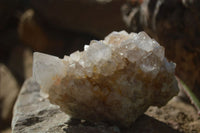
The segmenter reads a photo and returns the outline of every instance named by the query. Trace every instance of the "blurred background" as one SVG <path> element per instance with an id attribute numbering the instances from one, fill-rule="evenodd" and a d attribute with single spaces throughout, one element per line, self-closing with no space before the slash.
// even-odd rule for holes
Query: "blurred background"
<path id="1" fill-rule="evenodd" d="M 135 32 L 144 31 L 157 40 L 160 44 L 164 46 L 166 51 L 166 56 L 177 64 L 176 75 L 180 78 L 191 88 L 198 98 L 200 98 L 200 11 L 200 2 L 197 0 L 0 0 L 0 132 L 7 133 L 11 133 L 10 125 L 12 117 L 13 106 L 23 83 L 26 79 L 32 76 L 32 70 L 33 52 L 37 51 L 62 57 L 71 53 L 77 50 L 83 50 L 84 44 L 89 44 L 90 40 L 98 39 L 103 39 L 108 34 L 113 31 L 125 30 L 129 32 Z"/>

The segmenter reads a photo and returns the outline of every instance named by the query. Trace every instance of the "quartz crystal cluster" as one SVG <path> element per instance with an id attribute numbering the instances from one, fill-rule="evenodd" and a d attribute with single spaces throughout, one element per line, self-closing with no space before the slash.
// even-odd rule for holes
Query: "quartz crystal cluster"
<path id="1" fill-rule="evenodd" d="M 103 40 L 97 41 L 95 40 L 91 41 L 89 45 L 84 45 L 84 51 L 81 52 L 77 51 L 73 53 L 69 56 L 65 56 L 63 60 L 57 57 L 36 52 L 34 54 L 34 58 L 33 75 L 35 79 L 41 86 L 41 94 L 49 98 L 51 103 L 59 105 L 61 110 L 75 118 L 98 122 L 99 121 L 104 121 L 121 126 L 126 127 L 130 126 L 136 119 L 146 111 L 150 105 L 161 106 L 167 103 L 178 91 L 177 83 L 174 76 L 175 64 L 167 60 L 164 55 L 164 48 L 158 44 L 155 40 L 150 38 L 145 32 L 127 34 L 124 30 L 120 32 L 112 32 Z"/>

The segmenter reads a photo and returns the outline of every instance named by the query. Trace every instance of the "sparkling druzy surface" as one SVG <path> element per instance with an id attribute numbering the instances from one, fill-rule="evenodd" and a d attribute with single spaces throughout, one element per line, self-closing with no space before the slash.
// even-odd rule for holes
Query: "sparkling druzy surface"
<path id="1" fill-rule="evenodd" d="M 104 40 L 97 41 L 95 40 L 91 41 L 89 45 L 84 45 L 84 51 L 81 52 L 77 51 L 73 53 L 69 56 L 65 56 L 63 60 L 56 57 L 36 52 L 34 55 L 33 75 L 35 79 L 41 86 L 41 94 L 49 98 L 51 103 L 59 105 L 62 111 L 63 111 L 75 118 L 83 119 L 91 121 L 106 121 L 120 126 L 127 127 L 146 111 L 147 108 L 152 105 L 161 106 L 167 103 L 178 91 L 177 83 L 174 76 L 175 64 L 171 62 L 168 62 L 164 55 L 164 48 L 158 44 L 155 40 L 151 39 L 145 32 L 127 34 L 124 30 L 120 32 L 113 32 L 107 36 Z"/>

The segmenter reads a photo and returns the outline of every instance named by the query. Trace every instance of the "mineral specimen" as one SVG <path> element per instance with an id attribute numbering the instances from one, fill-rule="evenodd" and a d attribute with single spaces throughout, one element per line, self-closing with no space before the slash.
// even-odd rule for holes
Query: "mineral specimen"
<path id="1" fill-rule="evenodd" d="M 113 32 L 106 37 L 105 40 L 98 41 L 92 40 L 89 45 L 85 45 L 83 52 L 76 51 L 69 56 L 65 56 L 63 60 L 57 57 L 44 54 L 38 52 L 34 53 L 34 58 L 33 75 L 35 79 L 41 86 L 41 92 L 44 96 L 48 97 L 51 103 L 59 105 L 62 111 L 63 111 L 75 118 L 98 122 L 99 121 L 104 121 L 121 126 L 127 127 L 146 111 L 148 107 L 152 105 L 161 106 L 165 104 L 170 99 L 177 94 L 178 90 L 177 83 L 174 76 L 175 64 L 171 62 L 168 62 L 164 55 L 164 48 L 158 44 L 155 40 L 151 39 L 146 33 L 142 32 L 138 33 L 128 33 L 124 31 L 119 32 Z"/>

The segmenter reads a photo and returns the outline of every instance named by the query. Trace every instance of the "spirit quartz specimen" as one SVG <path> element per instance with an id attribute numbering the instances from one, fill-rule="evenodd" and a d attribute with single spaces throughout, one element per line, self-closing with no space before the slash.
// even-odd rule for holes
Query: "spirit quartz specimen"
<path id="1" fill-rule="evenodd" d="M 51 103 L 59 105 L 61 110 L 70 115 L 74 118 L 83 119 L 96 122 L 101 121 L 105 121 L 124 127 L 128 127 L 141 115 L 146 111 L 150 105 L 161 106 L 167 103 L 169 99 L 176 95 L 178 91 L 177 83 L 174 76 L 175 64 L 167 60 L 164 55 L 164 47 L 160 46 L 156 41 L 152 39 L 144 32 L 127 34 L 129 33 L 122 31 L 120 32 L 113 32 L 107 36 L 104 40 L 98 41 L 92 40 L 90 44 L 84 46 L 84 51 L 81 52 L 77 51 L 73 53 L 69 56 L 65 56 L 63 60 L 57 57 L 36 52 L 34 54 L 33 77 L 41 85 L 41 95 L 48 97 Z"/>

